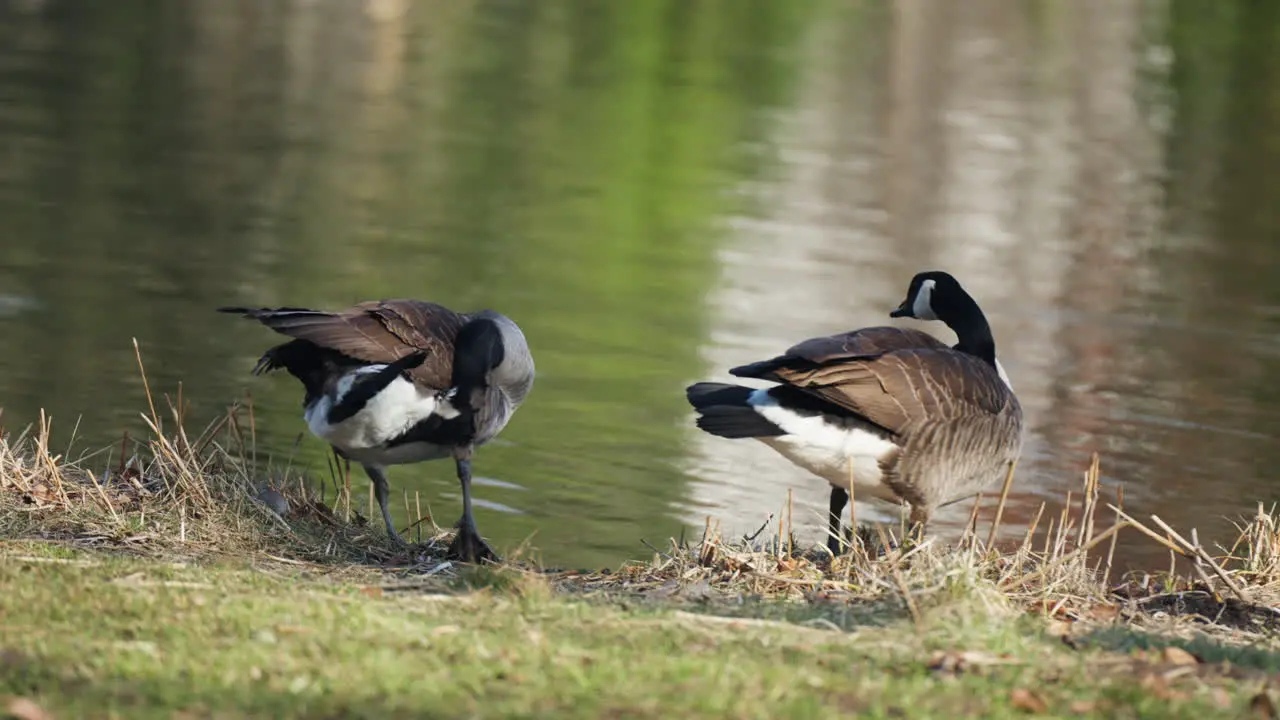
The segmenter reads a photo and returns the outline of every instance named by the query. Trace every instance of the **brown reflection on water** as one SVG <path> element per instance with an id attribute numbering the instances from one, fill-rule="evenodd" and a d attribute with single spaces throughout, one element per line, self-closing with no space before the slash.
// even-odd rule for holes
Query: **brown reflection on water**
<path id="1" fill-rule="evenodd" d="M 1206 50 L 1195 32 L 1203 11 L 1185 3 L 1155 4 L 1135 0 L 1011 5 L 999 0 L 952 3 L 900 0 L 881 13 L 868 3 L 849 3 L 844 22 L 815 30 L 798 103 L 782 118 L 774 141 L 781 165 L 772 181 L 750 188 L 754 211 L 734 219 L 734 237 L 721 255 L 726 274 L 711 300 L 716 331 L 703 355 L 720 380 L 728 367 L 767 356 L 808 335 L 889 322 L 887 314 L 914 272 L 931 266 L 951 270 L 976 295 L 994 325 L 999 350 L 1029 420 L 1029 437 L 1005 518 L 1006 536 L 1020 536 L 1043 501 L 1047 517 L 1058 517 L 1067 490 L 1078 492 L 1091 452 L 1101 454 L 1104 500 L 1123 484 L 1128 508 L 1230 542 L 1230 519 L 1276 498 L 1280 408 L 1259 390 L 1280 380 L 1274 347 L 1276 317 L 1256 312 L 1276 297 L 1276 213 L 1258 190 L 1280 182 L 1280 166 L 1255 159 L 1276 151 L 1226 152 L 1277 132 L 1277 107 L 1245 116 L 1251 131 L 1221 119 L 1210 133 L 1186 113 L 1201 111 L 1187 77 L 1222 69 L 1202 60 Z M 826 486 L 759 445 L 701 437 L 691 464 L 695 503 L 685 516 L 692 523 L 711 513 L 733 529 L 750 530 L 786 502 L 785 487 L 796 488 L 797 524 L 816 537 L 825 511 Z M 1158 566 L 1168 559 L 1158 548 L 1134 536 L 1119 549 L 1121 566 Z M 1218 102 L 1270 91 L 1276 61 L 1263 70 L 1236 72 L 1240 85 Z M 1247 19 L 1231 16 L 1241 46 L 1213 63 L 1250 63 Z M 938 530 L 954 534 L 967 519 L 971 505 L 961 502 L 939 512 Z M 1212 183 L 1197 174 L 1213 163 L 1226 163 Z M 860 506 L 860 518 L 896 516 Z M 1241 202 L 1235 188 L 1248 188 L 1253 205 Z M 950 339 L 945 327 L 923 324 L 930 331 Z"/>

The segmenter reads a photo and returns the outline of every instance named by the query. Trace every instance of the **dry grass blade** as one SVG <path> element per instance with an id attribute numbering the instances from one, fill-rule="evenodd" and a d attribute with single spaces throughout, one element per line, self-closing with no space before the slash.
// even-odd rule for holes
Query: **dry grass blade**
<path id="1" fill-rule="evenodd" d="M 1104 586 L 1108 586 L 1110 581 L 1118 535 L 1113 535 L 1110 542 L 1103 575 L 1102 582 Z M 1123 487 L 1117 487 L 1117 502 L 1115 507 L 1119 508 L 1123 508 Z M 1120 510 L 1117 510 L 1113 522 L 1118 524 L 1122 520 Z"/>
<path id="2" fill-rule="evenodd" d="M 963 533 L 959 545 L 973 550 L 977 542 L 976 538 L 978 517 L 984 495 L 980 492 L 976 495 Z M 987 547 L 991 547 L 989 542 Z"/>
<path id="3" fill-rule="evenodd" d="M 1188 541 L 1157 516 L 1151 515 L 1152 521 L 1164 530 L 1185 548 L 1189 556 L 1202 562 L 1214 572 L 1240 600 L 1246 603 L 1252 602 L 1247 592 L 1236 584 L 1226 571 L 1200 546 L 1198 542 L 1194 543 Z"/>
<path id="4" fill-rule="evenodd" d="M 1088 544 L 1080 546 L 1069 553 L 1055 557 L 1045 566 L 1030 573 L 1014 579 L 1002 585 L 1002 589 L 1007 590 L 1030 582 L 1045 576 L 1058 567 L 1064 565 L 1077 558 L 1081 557 L 1100 542 L 1109 538 L 1131 524 L 1125 522 L 1121 522 L 1113 526 L 1096 537 Z"/>
<path id="5" fill-rule="evenodd" d="M 1008 496 L 1012 483 L 1018 459 L 1014 459 L 1010 464 L 1004 480 L 996 510 L 988 536 L 986 545 L 989 549 L 994 546 L 995 539 L 998 534 Z"/>
<path id="6" fill-rule="evenodd" d="M 136 337 L 131 339 L 135 352 L 135 356 L 143 385 L 146 398 L 150 412 L 152 423 L 157 429 L 161 427 L 161 421 L 156 409 L 145 370 L 140 351 L 140 347 Z"/>
<path id="7" fill-rule="evenodd" d="M 1083 482 L 1083 490 L 1081 498 L 1081 520 L 1077 532 L 1076 545 L 1082 545 L 1089 541 L 1093 530 L 1092 526 L 1093 512 L 1097 498 L 1097 488 L 1099 468 L 1099 459 L 1096 452 L 1091 455 L 1090 467 L 1085 472 Z"/>
<path id="8" fill-rule="evenodd" d="M 1114 505 L 1107 506 L 1114 511 L 1118 517 L 1127 522 L 1133 527 L 1176 554 L 1186 556 L 1186 553 L 1169 539 L 1156 533 L 1145 525 L 1130 516 L 1120 508 Z"/>

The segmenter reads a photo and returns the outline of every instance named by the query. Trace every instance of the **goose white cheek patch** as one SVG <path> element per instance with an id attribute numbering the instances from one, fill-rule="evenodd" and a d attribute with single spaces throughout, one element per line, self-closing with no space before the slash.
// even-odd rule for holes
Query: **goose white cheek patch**
<path id="1" fill-rule="evenodd" d="M 913 304 L 913 313 L 916 318 L 922 320 L 938 320 L 931 307 L 931 298 L 936 282 L 931 279 L 923 281 L 915 297 Z"/>

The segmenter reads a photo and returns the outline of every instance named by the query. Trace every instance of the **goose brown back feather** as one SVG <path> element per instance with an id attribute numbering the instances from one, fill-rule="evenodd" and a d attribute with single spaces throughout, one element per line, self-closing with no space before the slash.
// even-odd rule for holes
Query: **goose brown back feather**
<path id="1" fill-rule="evenodd" d="M 819 363 L 841 358 L 879 354 L 895 350 L 911 348 L 945 348 L 949 346 L 930 334 L 916 329 L 887 326 L 876 326 L 807 340 L 790 347 L 783 356 L 804 358 L 812 362 Z"/>

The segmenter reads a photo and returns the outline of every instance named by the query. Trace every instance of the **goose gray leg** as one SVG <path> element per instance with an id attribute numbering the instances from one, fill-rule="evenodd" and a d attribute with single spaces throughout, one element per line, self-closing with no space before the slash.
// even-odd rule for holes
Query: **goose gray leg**
<path id="1" fill-rule="evenodd" d="M 375 496 L 379 504 L 389 538 L 398 546 L 403 547 L 407 545 L 397 532 L 389 510 L 389 485 L 382 468 L 373 465 L 363 464 L 364 469 L 374 484 Z"/>
<path id="2" fill-rule="evenodd" d="M 842 543 L 841 516 L 848 501 L 848 492 L 842 488 L 832 487 L 829 505 L 829 535 L 827 543 L 830 551 L 834 557 L 840 555 Z"/>
<path id="3" fill-rule="evenodd" d="M 489 546 L 478 533 L 472 512 L 471 489 L 471 475 L 470 448 L 458 451 L 455 455 L 457 473 L 463 496 L 463 514 L 458 524 L 455 537 L 448 550 L 448 557 L 469 563 L 477 563 L 484 560 L 500 563 L 500 558 Z"/>

